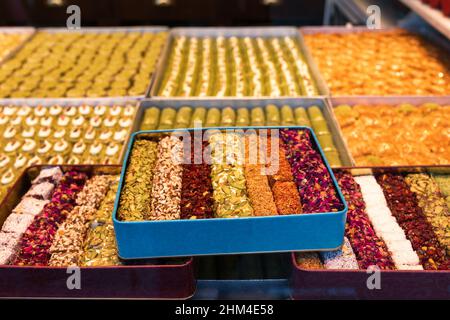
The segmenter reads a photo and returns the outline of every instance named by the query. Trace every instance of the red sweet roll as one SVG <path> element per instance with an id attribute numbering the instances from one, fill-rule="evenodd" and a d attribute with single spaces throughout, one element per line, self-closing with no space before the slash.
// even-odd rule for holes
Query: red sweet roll
<path id="1" fill-rule="evenodd" d="M 25 266 L 47 266 L 50 258 L 50 248 L 59 225 L 65 220 L 68 214 L 74 208 L 77 195 L 82 189 L 87 179 L 87 174 L 76 171 L 70 171 L 65 174 L 55 190 L 50 203 L 45 206 L 42 212 L 35 217 L 32 223 L 28 228 L 22 238 L 19 247 L 17 256 L 13 264 Z"/>
<path id="2" fill-rule="evenodd" d="M 406 237 L 411 243 L 413 248 L 416 252 L 425 270 L 446 270 L 450 269 L 450 261 L 446 256 L 445 249 L 440 245 L 431 225 L 427 220 L 419 205 L 415 196 L 405 181 L 403 176 L 396 174 L 387 173 L 375 175 L 375 176 L 382 189 L 388 205 L 394 217 L 405 232 Z"/>
<path id="3" fill-rule="evenodd" d="M 347 220 L 345 233 L 350 242 L 356 257 L 360 269 L 366 269 L 370 266 L 374 265 L 383 270 L 394 270 L 395 266 L 386 245 L 382 239 L 377 236 L 368 216 L 366 212 L 366 208 L 360 187 L 349 172 L 340 170 L 334 172 L 342 192 L 348 205 Z"/>
<path id="4" fill-rule="evenodd" d="M 214 216 L 213 207 L 213 192 L 211 178 L 211 170 L 210 165 L 203 160 L 201 164 L 194 164 L 194 147 L 192 144 L 191 151 L 191 164 L 183 164 L 181 200 L 180 207 L 181 205 L 181 219 L 196 219 L 211 218 Z M 202 154 L 209 144 L 205 141 L 202 144 Z"/>

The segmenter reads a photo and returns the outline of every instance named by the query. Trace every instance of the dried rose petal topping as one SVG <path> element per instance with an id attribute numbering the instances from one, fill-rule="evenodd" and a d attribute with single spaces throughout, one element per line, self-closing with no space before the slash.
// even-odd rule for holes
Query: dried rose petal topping
<path id="1" fill-rule="evenodd" d="M 450 261 L 446 256 L 445 249 L 440 244 L 431 226 L 422 210 L 419 206 L 416 197 L 406 182 L 402 175 L 387 173 L 375 175 L 378 182 L 382 188 L 389 208 L 401 227 L 405 232 L 407 238 L 411 243 L 413 248 L 416 252 L 425 270 L 447 270 L 450 266 Z"/>
<path id="2" fill-rule="evenodd" d="M 348 205 L 347 221 L 345 233 L 354 251 L 360 269 L 366 269 L 370 266 L 375 265 L 383 270 L 394 270 L 395 266 L 386 245 L 382 239 L 377 236 L 366 212 L 366 207 L 360 187 L 348 171 L 335 171 L 335 175 L 342 192 Z"/>
<path id="3" fill-rule="evenodd" d="M 211 218 L 214 216 L 213 207 L 213 200 L 212 196 L 213 192 L 211 179 L 210 175 L 211 171 L 210 165 L 206 163 L 196 164 L 194 162 L 194 145 L 192 145 L 191 156 L 191 164 L 183 164 L 181 200 L 180 206 L 181 208 L 181 219 L 196 219 Z M 204 150 L 209 145 L 206 141 L 202 143 L 202 155 Z"/>
<path id="4" fill-rule="evenodd" d="M 36 216 L 32 223 L 28 228 L 21 240 L 19 247 L 17 256 L 13 264 L 19 265 L 38 266 L 47 266 L 50 258 L 50 248 L 53 242 L 58 226 L 62 223 L 73 208 L 75 204 L 77 194 L 81 191 L 87 179 L 87 174 L 75 171 L 70 171 L 65 174 L 56 188 L 50 203 L 46 205 L 41 213 Z"/>
<path id="5" fill-rule="evenodd" d="M 294 179 L 299 190 L 301 200 L 304 213 L 333 212 L 340 210 L 343 206 L 337 195 L 333 182 L 327 168 L 324 163 L 320 154 L 313 146 L 309 132 L 302 130 L 297 130 L 281 129 L 280 134 L 283 148 L 286 150 L 286 157 L 291 166 Z"/>

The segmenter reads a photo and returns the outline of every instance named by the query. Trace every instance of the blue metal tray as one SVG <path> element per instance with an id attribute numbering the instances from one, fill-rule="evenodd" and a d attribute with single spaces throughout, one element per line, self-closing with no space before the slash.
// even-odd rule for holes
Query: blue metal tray
<path id="1" fill-rule="evenodd" d="M 145 221 L 120 221 L 117 217 L 120 196 L 132 147 L 136 137 L 142 134 L 168 133 L 180 131 L 213 130 L 231 131 L 237 129 L 220 127 L 213 128 L 140 131 L 133 134 L 130 139 L 125 157 L 113 214 L 113 218 L 119 255 L 123 259 L 209 255 L 259 253 L 301 251 L 335 250 L 342 245 L 347 211 L 347 205 L 313 131 L 309 127 L 295 126 L 242 127 L 238 129 L 299 129 L 309 131 L 314 146 L 321 155 L 323 161 L 333 181 L 335 189 L 342 204 L 343 210 L 336 212 L 330 212 L 294 215 L 230 218 L 218 218 L 191 220 Z"/>

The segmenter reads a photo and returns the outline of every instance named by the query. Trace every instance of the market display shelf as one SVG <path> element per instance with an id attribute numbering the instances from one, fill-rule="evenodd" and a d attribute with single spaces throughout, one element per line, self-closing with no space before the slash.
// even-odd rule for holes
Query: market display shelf
<path id="1" fill-rule="evenodd" d="M 149 97 L 164 98 L 169 98 L 158 96 L 163 81 L 175 37 L 179 36 L 194 37 L 223 37 L 227 38 L 232 37 L 251 37 L 249 38 L 261 37 L 265 38 L 270 37 L 295 37 L 299 42 L 301 51 L 304 56 L 306 63 L 309 68 L 311 76 L 318 90 L 319 96 L 329 96 L 329 91 L 316 65 L 313 60 L 311 55 L 307 49 L 303 39 L 296 28 L 292 27 L 201 27 L 184 27 L 182 28 L 175 28 L 171 29 L 166 47 L 164 49 L 157 70 L 153 84 L 151 88 Z M 192 99 L 213 99 L 216 97 L 192 97 Z M 187 99 L 182 97 L 168 97 L 173 100 L 182 99 Z M 263 98 L 261 97 L 242 97 L 242 99 Z M 223 99 L 228 99 L 231 97 L 223 97 Z"/>
<path id="2" fill-rule="evenodd" d="M 369 284 L 373 284 L 369 278 L 375 272 L 362 269 L 351 270 L 346 268 L 336 269 L 332 268 L 300 267 L 297 261 L 296 253 L 292 253 L 291 260 L 292 272 L 289 281 L 291 289 L 291 295 L 293 299 L 418 299 L 448 299 L 450 295 L 450 270 L 378 270 L 380 288 L 369 288 Z M 430 174 L 441 174 L 448 175 L 450 171 L 450 166 L 402 166 L 400 167 L 345 167 L 336 170 L 348 171 L 354 177 L 376 174 L 419 174 L 423 173 Z M 422 236 L 418 232 L 417 237 Z"/>
<path id="3" fill-rule="evenodd" d="M 407 6 L 416 13 L 424 19 L 437 30 L 443 34 L 447 39 L 450 39 L 450 17 L 444 16 L 443 12 L 428 5 L 424 3 L 420 0 L 400 0 L 403 4 Z"/>
<path id="4" fill-rule="evenodd" d="M 132 261 L 120 266 L 79 267 L 81 289 L 69 289 L 69 277 L 75 273 L 74 269 L 64 267 L 0 265 L 0 297 L 59 298 L 106 298 L 110 299 L 123 298 L 148 299 L 187 299 L 195 293 L 195 284 L 193 260 L 187 257 L 185 262 L 167 260 L 162 265 L 160 261 Z M 29 188 L 33 180 L 44 166 L 34 166 L 26 170 L 10 191 L 5 199 L 0 205 L 0 224 L 4 221 Z M 96 166 L 80 165 L 78 166 L 61 166 L 63 172 L 70 170 L 76 170 L 87 173 L 88 175 L 107 174 L 119 175 L 122 167 L 115 165 L 108 166 L 100 165 Z"/>

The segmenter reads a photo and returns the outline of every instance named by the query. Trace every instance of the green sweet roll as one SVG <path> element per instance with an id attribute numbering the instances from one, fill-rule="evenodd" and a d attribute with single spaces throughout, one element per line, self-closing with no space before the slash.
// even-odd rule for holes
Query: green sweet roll
<path id="1" fill-rule="evenodd" d="M 324 150 L 324 154 L 330 166 L 335 167 L 337 167 L 342 166 L 342 162 L 341 162 L 339 154 L 337 150 L 333 149 L 328 149 L 330 150 Z"/>
<path id="2" fill-rule="evenodd" d="M 281 124 L 284 125 L 295 125 L 295 120 L 293 111 L 291 107 L 287 105 L 283 105 L 281 108 Z"/>
<path id="3" fill-rule="evenodd" d="M 260 107 L 256 107 L 251 110 L 251 125 L 254 126 L 264 126 L 266 122 L 265 119 L 265 117 L 263 109 Z"/>
<path id="4" fill-rule="evenodd" d="M 297 107 L 294 112 L 296 124 L 299 126 L 301 126 L 312 127 L 311 123 L 307 114 L 305 108 L 301 107 Z"/>
<path id="5" fill-rule="evenodd" d="M 176 114 L 176 110 L 173 108 L 164 108 L 162 112 L 161 113 L 160 120 L 158 128 L 160 130 L 167 129 L 171 129 L 175 126 L 174 125 Z"/>
<path id="6" fill-rule="evenodd" d="M 190 128 L 194 128 L 195 126 L 196 121 L 199 125 L 201 123 L 202 127 L 205 122 L 207 112 L 205 107 L 198 107 L 196 108 L 195 108 L 191 118 L 191 121 L 189 125 Z"/>
<path id="7" fill-rule="evenodd" d="M 231 107 L 227 107 L 223 109 L 222 108 L 221 126 L 227 127 L 231 127 L 235 125 L 235 121 L 236 115 L 234 111 Z"/>
<path id="8" fill-rule="evenodd" d="M 266 109 L 267 125 L 270 126 L 280 125 L 280 113 L 278 107 L 272 104 L 268 104 L 270 105 L 267 105 L 265 109 Z"/>
<path id="9" fill-rule="evenodd" d="M 317 106 L 312 106 L 307 109 L 307 112 L 310 120 L 313 122 L 313 121 L 324 120 L 324 118 L 321 109 Z"/>
<path id="10" fill-rule="evenodd" d="M 220 120 L 221 116 L 220 111 L 218 108 L 210 108 L 208 111 L 206 118 L 205 127 L 218 127 L 220 124 Z"/>
<path id="11" fill-rule="evenodd" d="M 236 125 L 237 126 L 249 126 L 250 122 L 250 114 L 248 109 L 246 108 L 240 108 L 237 110 Z"/>
<path id="12" fill-rule="evenodd" d="M 159 121 L 160 112 L 159 108 L 155 107 L 151 107 L 147 109 L 146 109 L 144 114 L 144 118 L 141 123 L 140 130 L 154 130 L 157 128 Z"/>
<path id="13" fill-rule="evenodd" d="M 178 111 L 176 115 L 175 124 L 174 128 L 188 128 L 188 127 L 190 123 L 192 111 L 192 108 L 187 106 L 182 106 Z"/>
<path id="14" fill-rule="evenodd" d="M 316 135 L 317 139 L 318 139 L 321 146 L 324 150 L 327 149 L 331 149 L 335 150 L 336 149 L 334 145 L 333 139 L 330 133 L 323 133 L 325 134 Z"/>

